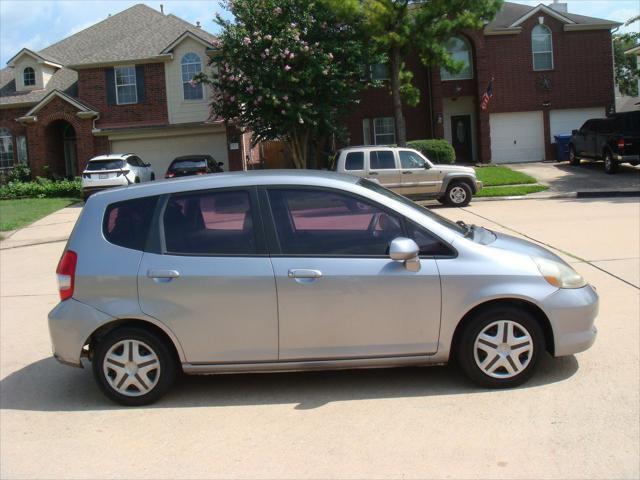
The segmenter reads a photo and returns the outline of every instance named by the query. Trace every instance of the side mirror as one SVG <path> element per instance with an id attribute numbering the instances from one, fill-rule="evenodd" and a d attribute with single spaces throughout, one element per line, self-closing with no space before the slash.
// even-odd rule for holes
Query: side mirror
<path id="1" fill-rule="evenodd" d="M 221 169 L 224 165 L 224 163 L 222 162 L 217 162 L 218 167 L 221 167 Z"/>
<path id="2" fill-rule="evenodd" d="M 414 240 L 404 237 L 396 237 L 390 244 L 389 251 L 389 255 L 392 260 L 399 261 L 403 261 L 406 269 L 413 272 L 418 272 L 420 269 L 419 248 Z"/>
<path id="3" fill-rule="evenodd" d="M 571 131 L 572 135 L 577 135 L 579 133 L 578 130 L 575 129 Z"/>

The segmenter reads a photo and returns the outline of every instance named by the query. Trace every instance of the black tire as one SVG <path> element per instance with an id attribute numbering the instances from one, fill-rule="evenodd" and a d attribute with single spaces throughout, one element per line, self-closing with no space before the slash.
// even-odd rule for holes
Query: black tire
<path id="1" fill-rule="evenodd" d="M 175 380 L 177 372 L 177 361 L 170 347 L 166 344 L 165 340 L 152 331 L 137 327 L 123 327 L 114 329 L 99 341 L 95 348 L 92 360 L 92 370 L 97 383 L 104 394 L 113 401 L 126 406 L 138 406 L 145 405 L 155 402 L 169 390 Z M 149 383 L 150 390 L 145 393 L 133 385 L 129 385 L 129 379 L 140 380 L 141 376 L 137 366 L 134 374 L 123 374 L 124 380 L 121 384 L 127 388 L 128 394 L 121 393 L 111 385 L 111 381 L 117 380 L 117 371 L 108 369 L 112 364 L 105 361 L 105 356 L 120 342 L 128 343 L 131 352 L 131 346 L 143 344 L 142 351 L 149 349 L 154 354 L 159 366 L 156 370 L 155 376 L 146 376 L 142 379 L 143 385 L 147 386 L 145 382 Z M 105 365 L 107 365 L 107 373 L 105 373 Z M 133 361 L 132 355 L 128 360 Z M 146 361 L 139 364 L 150 363 Z M 122 363 L 123 369 L 126 364 Z"/>
<path id="2" fill-rule="evenodd" d="M 574 166 L 576 166 L 580 165 L 581 161 L 580 157 L 577 156 L 573 145 L 570 145 L 569 152 L 569 163 Z"/>
<path id="3" fill-rule="evenodd" d="M 155 173 L 151 173 L 150 180 L 151 181 L 155 181 L 156 177 L 155 178 Z"/>
<path id="4" fill-rule="evenodd" d="M 605 172 L 608 174 L 613 174 L 617 172 L 618 168 L 618 164 L 613 158 L 611 151 L 606 151 L 604 154 L 604 164 Z"/>
<path id="5" fill-rule="evenodd" d="M 498 306 L 481 311 L 466 325 L 457 344 L 456 357 L 465 374 L 474 382 L 482 387 L 493 388 L 506 388 L 518 386 L 530 379 L 535 372 L 539 361 L 545 349 L 544 337 L 540 324 L 529 312 L 510 306 Z M 480 346 L 476 352 L 476 341 L 481 333 L 495 331 L 500 335 L 499 325 L 493 326 L 503 321 L 510 321 L 514 325 L 513 332 L 518 334 L 527 333 L 533 350 L 519 353 L 518 359 L 513 358 L 510 348 L 502 347 L 507 341 L 497 345 L 494 353 L 490 353 Z M 492 373 L 486 373 L 477 363 L 487 360 L 486 369 L 497 367 Z M 526 349 L 525 336 L 522 341 L 515 337 L 511 343 L 515 343 Z M 508 361 L 512 372 L 503 366 Z M 486 343 L 480 339 L 478 343 Z M 523 368 L 516 368 L 518 365 Z"/>
<path id="6" fill-rule="evenodd" d="M 134 181 L 134 183 L 138 184 L 139 182 L 140 184 L 140 178 L 136 177 Z"/>
<path id="7" fill-rule="evenodd" d="M 437 197 L 437 199 L 436 199 L 439 203 L 444 205 L 445 204 L 447 203 L 445 197 Z"/>
<path id="8" fill-rule="evenodd" d="M 472 192 L 471 188 L 466 182 L 454 181 L 449 184 L 445 192 L 444 200 L 446 204 L 455 207 L 462 207 L 466 206 L 470 203 L 472 196 Z"/>

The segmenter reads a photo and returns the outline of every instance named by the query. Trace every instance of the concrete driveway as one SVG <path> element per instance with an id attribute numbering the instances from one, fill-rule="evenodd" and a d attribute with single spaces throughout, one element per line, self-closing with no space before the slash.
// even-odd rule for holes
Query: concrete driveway
<path id="1" fill-rule="evenodd" d="M 193 377 L 182 379 L 170 394 L 154 406 L 131 409 L 111 404 L 99 393 L 89 371 L 60 366 L 51 357 L 45 314 L 58 302 L 53 272 L 64 242 L 48 243 L 0 250 L 0 477 L 5 478 L 546 478 L 636 478 L 640 475 L 639 354 L 638 350 L 640 303 L 637 274 L 640 255 L 640 208 L 637 199 L 621 198 L 606 200 L 530 200 L 476 203 L 463 210 L 437 209 L 443 215 L 530 237 L 560 250 L 601 294 L 598 340 L 590 351 L 560 359 L 544 358 L 539 373 L 523 388 L 500 391 L 481 390 L 469 384 L 455 366 L 314 373 Z"/>
<path id="2" fill-rule="evenodd" d="M 612 192 L 631 191 L 640 192 L 640 166 L 634 167 L 628 164 L 622 164 L 616 174 L 610 175 L 605 173 L 603 162 L 598 162 L 583 160 L 580 166 L 573 166 L 566 162 L 543 162 L 512 164 L 505 165 L 510 168 L 531 175 L 541 183 L 549 186 L 549 191 L 544 193 L 601 192 Z"/>

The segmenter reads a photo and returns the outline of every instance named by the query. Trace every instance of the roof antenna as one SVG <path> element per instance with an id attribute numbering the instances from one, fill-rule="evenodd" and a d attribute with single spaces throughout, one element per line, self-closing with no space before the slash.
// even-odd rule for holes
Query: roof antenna
<path id="1" fill-rule="evenodd" d="M 163 15 L 164 13 L 164 8 L 163 4 L 160 4 L 160 11 Z"/>

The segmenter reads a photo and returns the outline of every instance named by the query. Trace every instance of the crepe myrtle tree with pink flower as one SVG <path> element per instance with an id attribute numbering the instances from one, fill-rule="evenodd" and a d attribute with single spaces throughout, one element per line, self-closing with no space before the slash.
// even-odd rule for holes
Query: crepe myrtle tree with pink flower
<path id="1" fill-rule="evenodd" d="M 368 85 L 362 81 L 362 67 L 368 59 L 366 44 L 357 19 L 342 16 L 324 0 L 235 0 L 222 3 L 233 16 L 232 22 L 218 15 L 215 20 L 220 26 L 219 45 L 212 59 L 212 73 L 200 75 L 197 80 L 210 84 L 213 92 L 211 106 L 215 116 L 252 133 L 254 142 L 271 139 L 282 139 L 290 150 L 296 168 L 310 167 L 313 145 L 318 145 L 318 139 L 344 134 L 342 122 L 344 116 L 357 101 L 359 92 Z"/>

